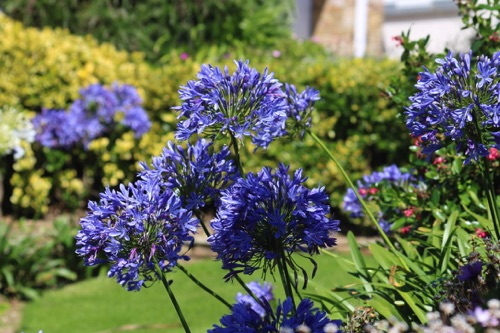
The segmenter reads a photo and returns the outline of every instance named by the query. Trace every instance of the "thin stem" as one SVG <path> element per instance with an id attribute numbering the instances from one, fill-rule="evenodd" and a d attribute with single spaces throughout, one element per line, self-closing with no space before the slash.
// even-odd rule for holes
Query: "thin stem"
<path id="1" fill-rule="evenodd" d="M 368 207 L 363 199 L 358 192 L 352 181 L 340 163 L 336 158 L 325 145 L 320 138 L 313 133 L 309 131 L 308 132 L 320 147 L 325 151 L 332 161 L 336 164 L 349 187 L 353 190 L 357 198 L 360 202 L 366 213 L 370 219 L 374 224 L 378 230 L 384 241 L 393 251 L 397 251 L 394 246 L 380 225 L 378 221 L 374 216 Z"/>
<path id="2" fill-rule="evenodd" d="M 296 311 L 296 306 L 294 296 L 292 291 L 292 287 L 289 274 L 288 273 L 287 267 L 283 251 L 282 252 L 282 257 L 278 259 L 277 260 L 278 268 L 286 296 L 290 298 L 291 298 L 293 306 L 294 312 Z"/>
<path id="3" fill-rule="evenodd" d="M 500 238 L 500 213 L 498 207 L 496 203 L 496 198 L 493 180 L 490 174 L 489 169 L 488 162 L 486 156 L 481 160 L 483 160 L 484 178 L 485 186 L 487 190 L 487 196 L 488 204 L 493 223 L 497 241 Z"/>
<path id="4" fill-rule="evenodd" d="M 499 228 L 500 222 L 500 215 L 497 204 L 496 205 L 495 190 L 493 184 L 493 179 L 490 175 L 488 162 L 486 157 L 482 157 L 483 175 L 484 175 L 483 179 L 486 189 L 486 193 L 489 209 L 494 227 L 497 240 L 500 239 L 500 232 Z M 488 146 L 486 145 L 482 130 L 480 126 L 478 117 L 476 112 L 472 112 L 473 121 L 479 137 L 479 140 L 483 145 Z"/>
<path id="5" fill-rule="evenodd" d="M 200 221 L 201 226 L 206 236 L 209 237 L 211 235 L 207 227 L 204 222 L 204 221 L 202 217 L 199 213 L 200 212 L 195 212 L 195 215 Z"/>
<path id="6" fill-rule="evenodd" d="M 241 165 L 241 160 L 239 150 L 237 139 L 231 134 L 230 133 L 231 141 L 231 145 L 233 146 L 235 157 L 235 161 L 239 171 L 243 178 L 245 176 L 242 164 Z"/>
<path id="7" fill-rule="evenodd" d="M 187 323 L 178 303 L 170 287 L 170 285 L 166 278 L 164 273 L 161 269 L 159 265 L 155 260 L 154 264 L 157 273 L 161 278 L 163 284 L 175 309 L 178 316 L 186 333 L 191 333 L 190 329 Z"/>
<path id="8" fill-rule="evenodd" d="M 252 291 L 244 282 L 239 276 L 238 274 L 234 274 L 234 277 L 236 280 L 249 295 L 264 309 L 268 308 L 267 307 L 261 299 L 255 295 Z M 275 317 L 273 313 L 272 312 L 271 315 L 274 319 Z"/>
<path id="9" fill-rule="evenodd" d="M 186 270 L 182 265 L 178 264 L 177 267 L 189 278 L 198 286 L 203 290 L 218 300 L 230 309 L 233 308 L 231 304 L 225 300 L 219 295 L 209 288 L 200 281 L 193 275 Z"/>

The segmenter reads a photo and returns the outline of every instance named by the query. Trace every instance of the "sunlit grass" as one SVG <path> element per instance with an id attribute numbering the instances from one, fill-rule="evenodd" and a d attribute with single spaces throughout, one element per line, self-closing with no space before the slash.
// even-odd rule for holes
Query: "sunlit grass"
<path id="1" fill-rule="evenodd" d="M 42 298 L 26 305 L 20 330 L 26 333 L 37 333 L 40 329 L 47 333 L 55 332 L 74 333 L 84 333 L 139 332 L 144 333 L 169 332 L 176 333 L 184 332 L 168 297 L 161 283 L 157 283 L 150 288 L 144 289 L 139 292 L 128 292 L 122 288 L 112 279 L 104 276 L 67 286 L 59 290 L 46 292 Z M 224 305 L 200 289 L 181 272 L 171 273 L 170 278 L 174 280 L 172 287 L 193 333 L 204 332 L 219 320 L 221 316 L 229 312 Z M 237 293 L 242 291 L 241 287 L 235 282 L 224 283 L 222 279 L 225 273 L 220 268 L 220 263 L 208 260 L 203 260 L 195 263 L 190 263 L 185 266 L 204 283 L 232 304 Z M 314 281 L 329 287 L 350 283 L 349 275 L 338 264 L 334 264 L 331 258 L 325 255 L 317 256 L 318 271 Z M 274 282 L 276 295 L 281 298 L 283 294 L 279 281 Z M 260 280 L 259 274 L 251 276 L 243 276 L 245 281 Z M 308 271 L 312 270 L 311 264 L 299 258 L 299 260 Z M 272 276 L 267 276 L 266 281 L 273 281 Z"/>

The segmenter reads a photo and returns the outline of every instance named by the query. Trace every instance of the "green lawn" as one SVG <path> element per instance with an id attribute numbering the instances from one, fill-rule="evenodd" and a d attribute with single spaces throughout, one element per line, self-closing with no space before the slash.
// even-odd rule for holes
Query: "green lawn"
<path id="1" fill-rule="evenodd" d="M 153 333 L 160 332 L 184 332 L 162 284 L 158 282 L 150 288 L 144 289 L 139 292 L 128 292 L 122 288 L 112 278 L 100 277 L 71 285 L 61 289 L 47 292 L 38 300 L 26 305 L 20 330 L 26 333 L 37 333 L 40 329 L 45 333 L 96 333 L 129 332 Z M 228 308 L 200 289 L 180 271 L 171 274 L 170 278 L 174 280 L 172 287 L 193 333 L 204 332 L 220 319 L 222 315 L 228 313 Z M 187 269 L 232 304 L 237 292 L 241 292 L 241 287 L 235 282 L 224 283 L 221 277 L 225 274 L 220 268 L 220 263 L 208 260 L 186 264 Z M 321 255 L 317 257 L 319 268 L 314 281 L 330 287 L 348 284 L 350 280 L 344 270 L 327 255 Z M 281 298 L 282 290 L 278 280 L 275 284 L 275 294 Z M 245 281 L 259 280 L 260 275 L 244 276 Z M 311 267 L 308 261 L 301 261 L 309 272 Z M 268 277 L 267 281 L 272 281 L 272 277 Z"/>

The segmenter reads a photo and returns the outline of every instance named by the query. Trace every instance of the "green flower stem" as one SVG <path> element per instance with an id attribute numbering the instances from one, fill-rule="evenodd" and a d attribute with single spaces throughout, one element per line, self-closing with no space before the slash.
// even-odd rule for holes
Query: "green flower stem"
<path id="1" fill-rule="evenodd" d="M 245 291 L 247 293 L 263 308 L 265 309 L 266 307 L 265 305 L 260 298 L 256 296 L 244 282 L 238 274 L 235 274 L 234 277 L 236 280 Z M 273 317 L 275 316 L 273 315 L 272 315 Z"/>
<path id="2" fill-rule="evenodd" d="M 209 237 L 211 235 L 202 217 L 199 213 L 200 212 L 195 212 L 195 215 L 200 221 L 201 226 L 206 236 Z"/>
<path id="3" fill-rule="evenodd" d="M 400 262 L 404 269 L 409 270 L 409 268 L 405 261 L 401 258 L 402 254 L 396 249 L 394 245 L 390 240 L 387 235 L 381 227 L 378 221 L 374 216 L 359 193 L 357 189 L 352 181 L 340 163 L 336 158 L 330 151 L 319 137 L 314 133 L 310 131 L 307 131 L 316 142 L 324 151 L 336 165 L 339 169 L 341 173 L 349 187 L 353 190 L 357 198 L 360 202 L 364 210 L 377 229 L 386 244 L 391 250 L 400 260 Z"/>
<path id="4" fill-rule="evenodd" d="M 190 329 L 187 323 L 178 303 L 172 291 L 164 273 L 161 269 L 159 265 L 155 260 L 154 264 L 157 273 L 161 278 L 163 284 L 167 292 L 174 307 L 179 318 L 186 333 L 191 333 Z"/>
<path id="5" fill-rule="evenodd" d="M 237 139 L 231 134 L 230 133 L 231 141 L 231 145 L 232 145 L 234 150 L 235 160 L 237 166 L 243 178 L 244 177 L 245 179 L 245 175 L 241 161 L 239 150 L 238 143 Z"/>
<path id="6" fill-rule="evenodd" d="M 177 267 L 190 279 L 198 286 L 203 290 L 215 298 L 226 306 L 230 309 L 232 308 L 232 305 L 215 292 L 209 288 L 200 281 L 193 275 L 186 270 L 182 265 L 178 264 Z"/>
<path id="7" fill-rule="evenodd" d="M 296 305 L 294 297 L 292 290 L 292 285 L 285 260 L 284 251 L 281 251 L 281 257 L 276 260 L 277 261 L 278 269 L 284 289 L 285 293 L 287 297 L 291 298 L 293 306 L 294 312 L 296 311 Z"/>
<path id="8" fill-rule="evenodd" d="M 340 163 L 336 158 L 330 151 L 319 137 L 315 134 L 309 131 L 308 132 L 320 147 L 325 151 L 332 161 L 336 164 L 349 187 L 353 190 L 357 198 L 360 202 L 369 218 L 373 222 L 376 227 L 387 245 L 394 251 L 396 251 L 395 247 L 389 239 L 377 220 L 367 206 L 365 202 L 359 194 L 357 189 L 348 175 Z"/>
<path id="9" fill-rule="evenodd" d="M 495 190 L 493 184 L 493 179 L 490 175 L 488 162 L 486 157 L 483 157 L 482 160 L 483 175 L 484 175 L 483 179 L 486 189 L 486 193 L 489 209 L 494 227 L 497 240 L 500 239 L 500 229 L 499 231 L 500 223 L 500 215 L 497 204 L 496 205 Z M 476 112 L 472 112 L 474 123 L 476 129 L 479 137 L 479 141 L 486 146 L 488 146 L 484 138 L 482 130 L 479 124 L 479 120 Z"/>
<path id="10" fill-rule="evenodd" d="M 487 196 L 488 204 L 494 227 L 496 238 L 498 241 L 500 238 L 500 214 L 496 199 L 495 191 L 492 177 L 490 175 L 488 162 L 486 157 L 483 158 L 484 183 L 487 190 Z"/>
<path id="11" fill-rule="evenodd" d="M 187 272 L 184 267 L 178 265 L 184 273 L 203 289 L 222 302 L 230 308 L 232 307 L 231 305 L 221 298 L 219 298 L 215 295 L 214 295 L 212 290 L 211 290 L 206 287 L 204 288 L 199 280 L 198 280 L 193 276 Z M 240 277 L 238 274 L 233 275 L 237 281 L 248 294 L 260 305 L 264 308 L 265 308 L 264 304 L 262 302 L 248 287 Z M 206 235 L 207 235 L 208 238 L 211 234 L 202 221 L 202 225 Z M 196 216 L 201 220 L 200 216 Z"/>

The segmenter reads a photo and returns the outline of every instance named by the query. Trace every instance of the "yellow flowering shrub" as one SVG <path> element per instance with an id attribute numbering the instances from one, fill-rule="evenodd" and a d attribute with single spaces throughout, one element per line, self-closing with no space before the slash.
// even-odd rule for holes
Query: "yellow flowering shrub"
<path id="1" fill-rule="evenodd" d="M 13 187 L 12 203 L 41 214 L 48 210 L 48 205 L 60 202 L 80 201 L 83 207 L 89 197 L 95 199 L 103 186 L 115 186 L 119 183 L 133 180 L 139 168 L 138 161 L 150 162 L 152 156 L 159 155 L 167 142 L 173 139 L 178 115 L 170 108 L 179 104 L 178 87 L 194 79 L 202 63 L 234 69 L 233 59 L 250 59 L 250 65 L 260 70 L 267 68 L 282 82 L 294 83 L 300 90 L 309 85 L 319 90 L 321 95 L 313 123 L 313 129 L 337 155 L 353 178 L 368 172 L 377 166 L 389 162 L 401 154 L 407 137 L 403 124 L 396 122 L 398 111 L 381 95 L 393 76 L 399 71 L 398 62 L 378 59 L 341 59 L 322 54 L 308 54 L 290 47 L 282 52 L 282 57 L 276 58 L 262 51 L 234 53 L 228 58 L 214 50 L 201 56 L 192 55 L 186 61 L 177 56 L 165 57 L 164 65 L 154 67 L 148 64 L 141 53 L 130 54 L 118 50 L 109 44 L 100 44 L 90 37 L 75 36 L 62 29 L 42 29 L 27 28 L 0 13 L 0 105 L 12 105 L 22 111 L 40 112 L 44 108 L 66 109 L 79 95 L 79 90 L 94 82 L 110 86 L 114 82 L 133 85 L 143 99 L 143 105 L 152 123 L 150 131 L 137 140 L 131 132 L 121 132 L 93 141 L 87 149 L 53 152 L 37 144 L 27 147 L 27 154 L 14 164 L 15 176 L 10 180 Z M 332 195 L 332 205 L 338 205 L 345 189 L 345 184 L 338 170 L 315 146 L 311 139 L 306 137 L 305 141 L 271 145 L 268 151 L 256 153 L 260 160 L 254 160 L 256 168 L 265 164 L 273 165 L 280 161 L 304 168 L 311 184 L 324 184 Z"/>

